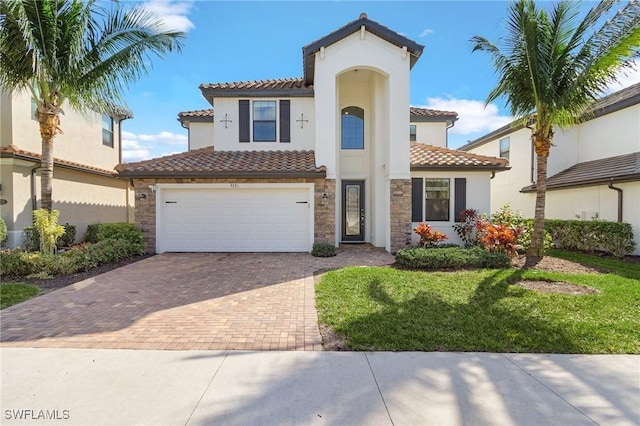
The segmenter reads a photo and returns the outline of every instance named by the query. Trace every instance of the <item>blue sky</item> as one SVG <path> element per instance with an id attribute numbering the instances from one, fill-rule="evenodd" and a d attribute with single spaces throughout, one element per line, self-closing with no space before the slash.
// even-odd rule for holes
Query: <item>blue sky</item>
<path id="1" fill-rule="evenodd" d="M 187 151 L 187 133 L 176 119 L 180 111 L 210 108 L 197 87 L 202 83 L 256 80 L 302 76 L 302 47 L 366 13 L 368 17 L 425 46 L 423 54 L 411 72 L 410 105 L 458 112 L 459 120 L 449 132 L 449 146 L 455 148 L 509 122 L 510 118 L 502 103 L 484 106 L 484 100 L 496 81 L 488 56 L 481 52 L 471 53 L 470 37 L 478 34 L 495 42 L 503 32 L 508 6 L 507 1 L 300 1 L 278 2 L 162 0 L 153 0 L 142 3 L 145 7 L 160 15 L 170 27 L 188 32 L 184 48 L 181 54 L 171 54 L 163 60 L 154 59 L 150 74 L 131 86 L 125 97 L 135 117 L 123 123 L 123 151 L 125 161 L 134 161 Z M 624 87 L 640 80 L 639 73 L 620 78 Z M 595 3 L 584 2 L 583 8 Z"/>

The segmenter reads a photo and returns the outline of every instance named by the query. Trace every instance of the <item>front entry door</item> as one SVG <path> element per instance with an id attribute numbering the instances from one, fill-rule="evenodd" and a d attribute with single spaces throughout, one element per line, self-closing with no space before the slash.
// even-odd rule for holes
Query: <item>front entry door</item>
<path id="1" fill-rule="evenodd" d="M 364 181 L 342 181 L 342 241 L 349 242 L 364 242 L 365 216 Z"/>

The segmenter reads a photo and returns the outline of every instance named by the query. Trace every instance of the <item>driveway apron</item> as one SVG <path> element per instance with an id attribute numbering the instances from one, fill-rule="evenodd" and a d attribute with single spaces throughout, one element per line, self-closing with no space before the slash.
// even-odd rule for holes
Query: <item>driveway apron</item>
<path id="1" fill-rule="evenodd" d="M 301 253 L 167 253 L 143 260 L 35 298 L 1 311 L 1 345 L 5 347 L 89 348 L 137 349 L 208 350 L 322 350 L 315 303 L 314 276 L 319 271 L 350 265 L 385 265 L 393 262 L 393 257 L 382 250 L 362 246 L 343 249 L 335 258 L 317 258 Z"/>

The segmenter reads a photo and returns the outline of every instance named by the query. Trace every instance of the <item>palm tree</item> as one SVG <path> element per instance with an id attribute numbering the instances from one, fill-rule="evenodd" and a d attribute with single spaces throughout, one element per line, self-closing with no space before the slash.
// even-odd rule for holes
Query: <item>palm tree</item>
<path id="1" fill-rule="evenodd" d="M 591 8 L 580 22 L 576 22 L 578 17 L 577 1 L 564 1 L 554 4 L 549 12 L 537 7 L 533 0 L 519 0 L 509 5 L 506 34 L 499 47 L 480 36 L 472 37 L 473 51 L 483 51 L 489 54 L 499 79 L 498 85 L 488 94 L 486 104 L 504 96 L 512 115 L 522 123 L 533 125 L 532 141 L 537 157 L 537 174 L 534 225 L 530 249 L 527 254 L 529 258 L 541 258 L 543 254 L 543 242 L 547 169 L 547 162 L 554 135 L 554 126 L 565 128 L 579 122 L 586 114 L 590 105 L 616 78 L 616 72 L 633 69 L 635 59 L 640 56 L 640 3 L 634 0 L 619 8 L 611 19 L 605 20 L 617 2 L 613 0 L 604 0 Z"/>
<path id="2" fill-rule="evenodd" d="M 123 97 L 124 88 L 148 71 L 150 56 L 162 57 L 170 51 L 180 50 L 184 36 L 182 32 L 167 30 L 160 19 L 139 7 L 125 8 L 116 3 L 99 3 L 95 0 L 0 0 L 0 87 L 12 93 L 28 90 L 37 107 L 37 116 L 42 141 L 41 206 L 50 211 L 52 207 L 53 144 L 56 134 L 61 132 L 60 117 L 64 101 L 79 111 L 92 111 L 114 115 L 127 109 Z"/>

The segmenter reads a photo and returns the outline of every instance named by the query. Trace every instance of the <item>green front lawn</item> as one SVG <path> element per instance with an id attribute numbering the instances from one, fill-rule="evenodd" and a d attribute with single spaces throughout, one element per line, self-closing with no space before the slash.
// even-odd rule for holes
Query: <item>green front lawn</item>
<path id="1" fill-rule="evenodd" d="M 320 321 L 346 337 L 348 347 L 354 350 L 535 352 L 556 353 L 640 353 L 640 266 L 573 253 L 554 252 L 553 255 L 588 265 L 594 265 L 612 272 L 603 275 L 589 274 L 576 275 L 533 270 L 488 270 L 449 272 L 427 272 L 403 270 L 387 267 L 349 267 L 327 273 L 316 287 L 317 306 Z M 552 293 L 541 293 L 508 284 L 520 279 L 531 279 L 560 281 L 596 288 L 600 293 L 588 295 L 567 295 Z"/>
<path id="2" fill-rule="evenodd" d="M 0 284 L 0 309 L 4 309 L 8 307 L 22 302 L 37 295 L 40 291 L 36 286 L 20 282 L 7 282 Z"/>

